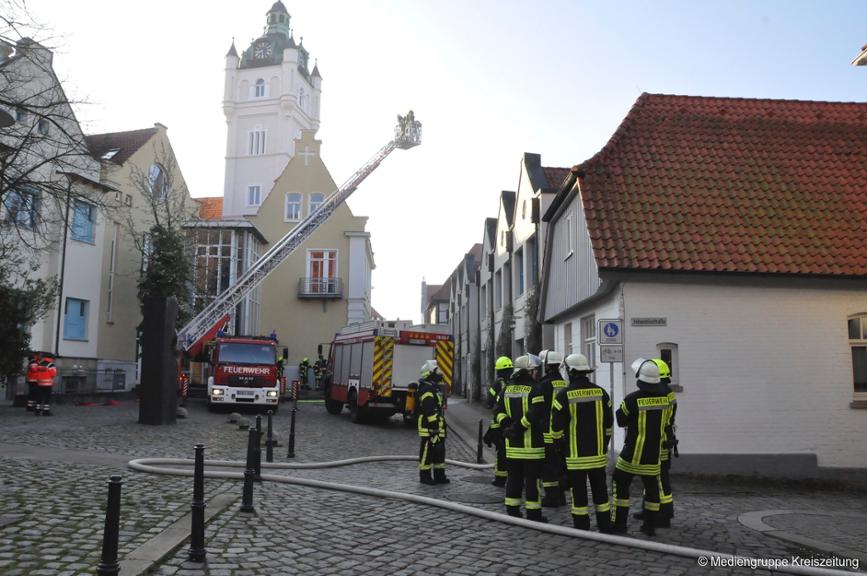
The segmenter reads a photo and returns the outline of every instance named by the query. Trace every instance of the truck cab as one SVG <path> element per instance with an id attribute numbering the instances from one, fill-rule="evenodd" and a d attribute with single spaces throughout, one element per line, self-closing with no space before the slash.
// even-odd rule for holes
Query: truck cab
<path id="1" fill-rule="evenodd" d="M 207 400 L 209 408 L 232 405 L 253 405 L 276 411 L 278 407 L 280 395 L 277 344 L 274 339 L 262 337 L 217 337 L 210 356 L 211 373 L 207 386 Z"/>

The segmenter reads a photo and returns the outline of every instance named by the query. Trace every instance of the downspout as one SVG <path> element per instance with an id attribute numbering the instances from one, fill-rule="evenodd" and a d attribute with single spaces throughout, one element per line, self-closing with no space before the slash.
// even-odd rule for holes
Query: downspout
<path id="1" fill-rule="evenodd" d="M 67 175 L 67 185 L 65 211 L 63 239 L 62 244 L 62 252 L 60 276 L 58 295 L 58 311 L 57 316 L 54 352 L 55 356 L 60 356 L 59 346 L 61 322 L 63 307 L 63 293 L 65 274 L 65 263 L 69 222 L 69 213 L 71 197 L 71 179 Z"/>

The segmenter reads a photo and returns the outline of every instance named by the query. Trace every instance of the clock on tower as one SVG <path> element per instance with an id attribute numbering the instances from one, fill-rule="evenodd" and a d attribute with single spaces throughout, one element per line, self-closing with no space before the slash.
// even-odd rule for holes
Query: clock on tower
<path id="1" fill-rule="evenodd" d="M 271 56 L 272 47 L 270 42 L 265 41 L 257 43 L 254 49 L 254 54 L 255 58 L 260 59 L 267 58 Z"/>

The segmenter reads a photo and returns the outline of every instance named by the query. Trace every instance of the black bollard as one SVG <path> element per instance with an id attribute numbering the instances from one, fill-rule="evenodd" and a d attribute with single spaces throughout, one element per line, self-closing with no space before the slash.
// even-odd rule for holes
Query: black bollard
<path id="1" fill-rule="evenodd" d="M 271 463 L 273 462 L 273 439 L 272 420 L 273 412 L 269 410 L 267 414 L 267 428 L 266 451 L 266 462 Z"/>
<path id="2" fill-rule="evenodd" d="M 477 463 L 481 464 L 484 462 L 483 453 L 483 420 L 479 420 L 478 427 L 478 432 L 477 455 Z"/>
<path id="3" fill-rule="evenodd" d="M 115 576 L 119 574 L 120 568 L 118 560 L 118 548 L 122 477 L 118 475 L 113 475 L 108 483 L 108 497 L 105 520 L 101 559 L 97 569 L 97 576 Z"/>
<path id="4" fill-rule="evenodd" d="M 295 458 L 295 428 L 296 410 L 294 406 L 291 414 L 290 431 L 289 439 L 288 444 L 288 449 L 287 458 Z"/>
<path id="5" fill-rule="evenodd" d="M 206 555 L 206 551 L 204 543 L 204 534 L 205 530 L 204 515 L 206 505 L 204 501 L 204 445 L 198 443 L 195 447 L 195 458 L 193 500 L 191 506 L 191 526 L 190 547 L 188 553 L 189 560 L 195 562 L 204 562 Z"/>
<path id="6" fill-rule="evenodd" d="M 256 434 L 256 439 L 254 447 L 254 473 L 255 471 L 254 480 L 257 482 L 261 482 L 261 469 L 262 451 L 261 447 L 262 431 L 261 422 L 262 420 L 261 415 L 257 415 L 256 420 L 256 426 L 255 430 Z"/>
<path id="7" fill-rule="evenodd" d="M 242 503 L 240 511 L 246 513 L 250 513 L 254 512 L 253 501 L 253 485 L 255 473 L 254 466 L 254 461 L 253 448 L 255 441 L 257 435 L 255 429 L 249 429 L 248 446 L 246 465 L 244 473 L 244 479 L 242 499 Z"/>

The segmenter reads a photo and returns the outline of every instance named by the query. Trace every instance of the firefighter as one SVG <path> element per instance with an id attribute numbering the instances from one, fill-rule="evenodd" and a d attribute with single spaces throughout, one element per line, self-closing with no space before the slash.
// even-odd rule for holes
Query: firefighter
<path id="1" fill-rule="evenodd" d="M 610 513 L 606 477 L 606 469 L 608 444 L 612 435 L 613 417 L 611 400 L 607 392 L 590 381 L 588 377 L 593 370 L 583 354 L 570 354 L 564 360 L 563 367 L 569 379 L 568 387 L 557 392 L 552 404 L 551 431 L 565 458 L 571 490 L 571 512 L 574 528 L 588 530 L 590 526 L 587 492 L 587 483 L 589 479 L 596 515 L 597 527 L 600 532 L 611 533 Z"/>
<path id="2" fill-rule="evenodd" d="M 35 411 L 37 402 L 39 389 L 38 390 L 37 379 L 40 359 L 39 354 L 35 353 L 29 356 L 26 373 L 26 381 L 28 389 L 28 394 L 26 406 L 26 410 L 30 412 Z"/>
<path id="3" fill-rule="evenodd" d="M 326 361 L 320 353 L 317 359 L 314 364 L 313 368 L 314 372 L 314 382 L 315 390 L 319 390 L 321 386 L 322 379 L 324 378 L 326 366 Z"/>
<path id="4" fill-rule="evenodd" d="M 542 502 L 542 507 L 558 507 L 566 504 L 563 489 L 560 482 L 561 475 L 563 468 L 563 456 L 559 453 L 550 429 L 550 420 L 552 401 L 558 392 L 566 388 L 568 384 L 560 373 L 560 369 L 563 359 L 561 354 L 553 350 L 544 350 L 538 353 L 543 365 L 544 373 L 540 381 L 540 386 L 545 399 L 544 422 L 547 424 L 543 434 L 545 447 L 545 459 L 542 471 L 542 484 L 545 493 Z"/>
<path id="5" fill-rule="evenodd" d="M 617 533 L 626 533 L 630 502 L 629 497 L 630 484 L 634 476 L 639 476 L 644 484 L 644 513 L 641 531 L 649 536 L 655 535 L 654 525 L 660 505 L 659 495 L 660 453 L 669 406 L 669 400 L 660 383 L 659 367 L 653 361 L 640 358 L 633 363 L 632 367 L 636 374 L 638 390 L 626 396 L 616 413 L 617 425 L 627 428 L 625 442 L 617 460 L 612 482 L 612 489 L 614 505 L 612 509 L 613 531 Z"/>
<path id="6" fill-rule="evenodd" d="M 660 371 L 660 384 L 669 399 L 669 407 L 660 456 L 660 511 L 655 523 L 655 527 L 664 528 L 669 528 L 671 519 L 673 515 L 673 500 L 670 481 L 670 470 L 672 453 L 677 457 L 677 439 L 675 435 L 675 416 L 677 408 L 675 393 L 669 387 L 671 380 L 671 372 L 667 363 L 661 359 L 653 359 Z M 637 519 L 644 519 L 643 511 L 632 515 Z"/>
<path id="7" fill-rule="evenodd" d="M 420 370 L 420 378 L 416 392 L 419 404 L 417 426 L 421 441 L 419 461 L 420 482 L 424 484 L 447 484 L 451 482 L 445 475 L 445 445 L 446 429 L 443 410 L 444 404 L 444 397 L 441 386 L 442 378 L 436 360 L 426 360 Z"/>
<path id="8" fill-rule="evenodd" d="M 308 377 L 309 367 L 310 367 L 308 358 L 304 357 L 302 361 L 299 365 L 299 378 L 301 382 L 301 386 L 306 389 L 308 386 Z"/>
<path id="9" fill-rule="evenodd" d="M 50 407 L 52 388 L 54 384 L 54 379 L 56 375 L 56 370 L 52 356 L 46 355 L 41 358 L 37 373 L 37 381 L 38 393 L 37 402 L 35 408 L 35 415 L 52 416 Z"/>
<path id="10" fill-rule="evenodd" d="M 527 519 L 543 522 L 548 522 L 542 515 L 539 493 L 539 480 L 545 455 L 543 432 L 546 428 L 544 420 L 544 397 L 537 382 L 540 376 L 541 361 L 536 355 L 529 354 L 517 358 L 514 362 L 514 369 L 511 382 L 500 395 L 497 408 L 496 421 L 501 425 L 505 441 L 508 474 L 506 488 L 505 504 L 507 515 L 521 517 L 521 497 L 524 492 Z"/>
<path id="11" fill-rule="evenodd" d="M 496 420 L 496 409 L 500 395 L 509 382 L 513 367 L 511 359 L 505 356 L 501 356 L 495 362 L 496 380 L 488 391 L 488 406 L 494 410 L 494 418 L 484 436 L 484 442 L 489 447 L 494 446 L 496 450 L 496 464 L 494 468 L 494 479 L 491 484 L 500 487 L 505 487 L 507 477 L 505 445 L 500 424 Z"/>

